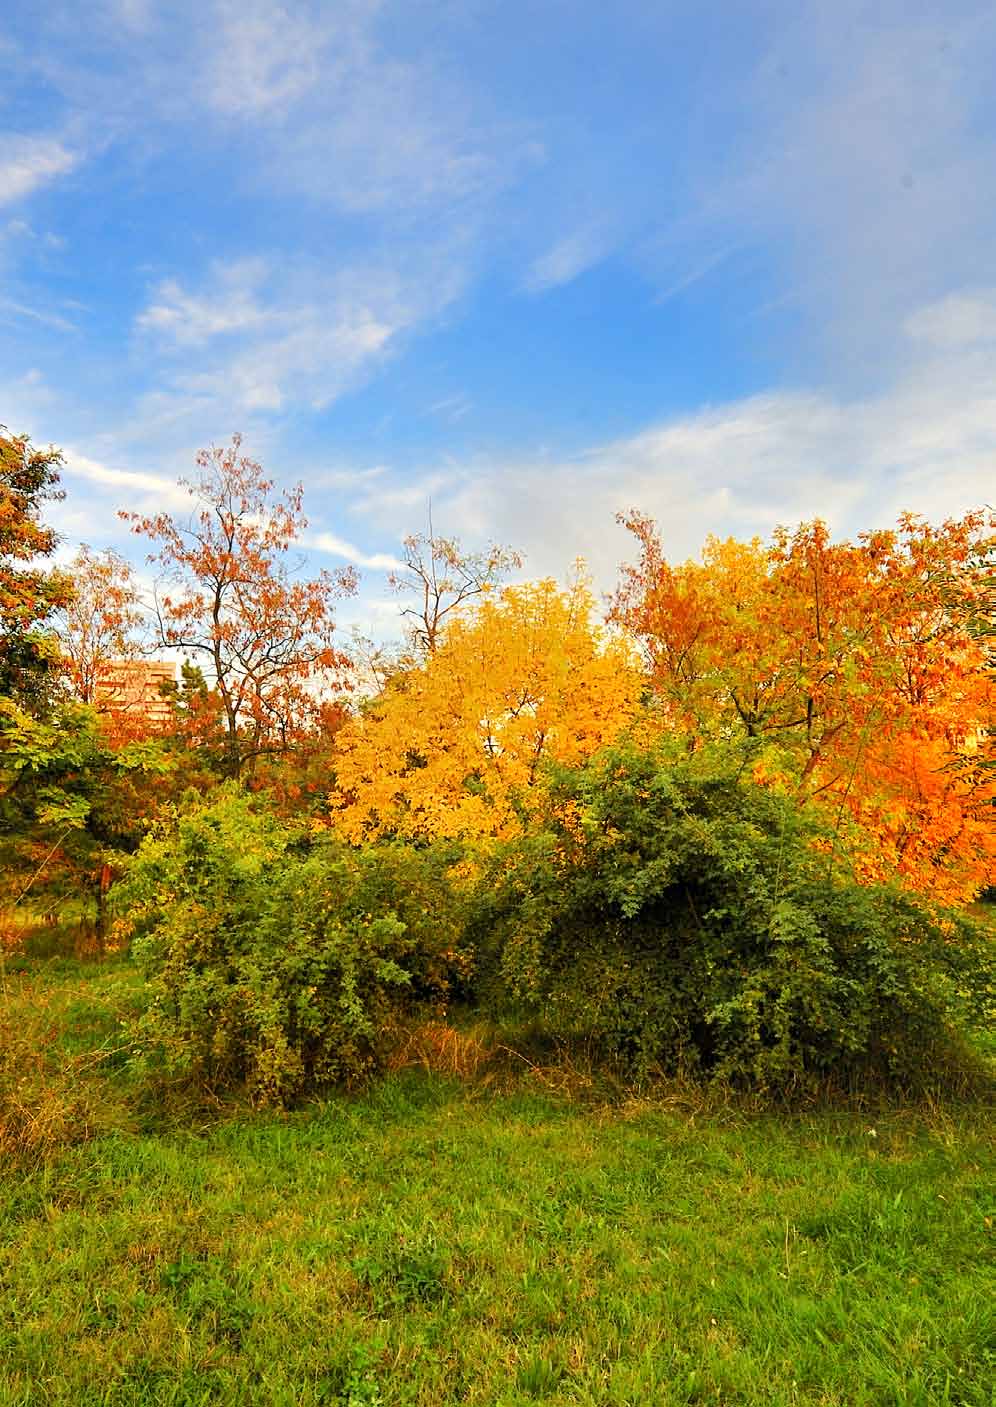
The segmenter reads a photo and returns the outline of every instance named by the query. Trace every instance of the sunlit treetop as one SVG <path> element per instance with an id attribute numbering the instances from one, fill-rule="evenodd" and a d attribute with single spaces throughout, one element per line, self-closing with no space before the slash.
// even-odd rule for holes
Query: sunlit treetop
<path id="1" fill-rule="evenodd" d="M 159 544 L 148 560 L 163 570 L 157 593 L 155 629 L 159 645 L 182 653 L 202 664 L 219 699 L 225 727 L 225 766 L 236 777 L 259 757 L 282 752 L 321 721 L 320 690 L 340 690 L 347 685 L 350 661 L 335 641 L 334 602 L 356 591 L 356 573 L 349 568 L 305 578 L 289 554 L 308 523 L 302 511 L 301 485 L 279 495 L 259 464 L 241 453 L 241 438 L 237 434 L 228 445 L 203 451 L 197 456 L 198 478 L 182 482 L 191 496 L 191 511 L 185 519 L 164 513 L 149 517 L 125 512 L 134 532 Z"/>
<path id="2" fill-rule="evenodd" d="M 762 772 L 783 777 L 803 802 L 814 801 L 864 826 L 863 871 L 874 878 L 897 872 L 911 885 L 958 902 L 991 881 L 993 863 L 991 735 L 995 684 L 990 664 L 993 516 L 978 512 L 935 526 L 905 514 L 894 530 L 861 534 L 856 542 L 834 542 L 822 521 L 777 531 L 769 545 L 709 539 L 698 562 L 669 563 L 654 522 L 635 512 L 624 520 L 640 544 L 640 561 L 625 569 L 612 614 L 640 641 L 652 686 L 678 726 L 696 736 L 743 740 L 758 758 L 767 750 L 778 762 L 757 763 Z"/>
<path id="3" fill-rule="evenodd" d="M 32 446 L 26 436 L 10 435 L 0 425 L 0 694 L 20 697 L 26 703 L 45 694 L 58 672 L 58 649 L 48 624 L 54 613 L 69 602 L 72 592 L 68 576 L 37 566 L 37 559 L 51 556 L 57 546 L 57 534 L 41 520 L 45 505 L 62 498 L 58 477 L 63 456 L 53 448 L 45 450 Z"/>
<path id="4" fill-rule="evenodd" d="M 543 785 L 545 761 L 581 762 L 624 729 L 635 715 L 643 684 L 642 673 L 630 644 L 598 624 L 589 586 L 580 578 L 566 591 L 550 580 L 510 587 L 482 598 L 475 608 L 451 618 L 435 651 L 421 665 L 395 675 L 370 711 L 352 722 L 340 736 L 331 811 L 334 825 L 352 840 L 381 835 L 497 837 L 516 833 L 531 805 L 531 792 Z"/>

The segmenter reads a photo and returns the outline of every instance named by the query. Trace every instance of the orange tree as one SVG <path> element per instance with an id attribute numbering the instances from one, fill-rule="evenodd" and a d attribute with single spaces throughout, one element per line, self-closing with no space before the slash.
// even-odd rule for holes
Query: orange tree
<path id="1" fill-rule="evenodd" d="M 653 521 L 635 513 L 624 520 L 641 545 L 640 561 L 625 569 L 612 614 L 640 640 L 654 687 L 674 723 L 698 738 L 742 739 L 756 772 L 792 787 L 800 800 L 830 808 L 840 834 L 847 830 L 860 874 L 872 879 L 898 873 L 907 885 L 949 902 L 962 902 L 988 882 L 993 863 L 991 768 L 986 765 L 994 693 L 983 618 L 993 550 L 992 520 L 980 512 L 935 527 L 905 514 L 894 531 L 863 533 L 856 542 L 833 542 L 821 521 L 777 532 L 770 545 L 708 539 L 700 562 L 670 564 Z"/>
<path id="2" fill-rule="evenodd" d="M 26 436 L 10 435 L 0 425 L 0 696 L 14 697 L 36 709 L 42 706 L 58 671 L 58 649 L 50 627 L 51 617 L 71 598 L 71 586 L 67 576 L 38 567 L 38 559 L 51 556 L 57 544 L 57 534 L 39 520 L 43 504 L 62 498 L 58 472 L 63 456 L 55 449 L 42 450 L 32 446 Z"/>
<path id="3" fill-rule="evenodd" d="M 84 543 L 69 565 L 74 594 L 62 610 L 59 626 L 60 645 L 67 664 L 73 693 L 84 703 L 95 703 L 98 685 L 110 659 L 138 658 L 139 648 L 136 632 L 143 623 L 144 617 L 131 565 L 111 549 L 95 553 Z"/>
<path id="4" fill-rule="evenodd" d="M 516 834 L 543 779 L 543 764 L 549 759 L 565 763 L 580 763 L 619 733 L 636 714 L 643 677 L 629 644 L 596 624 L 591 593 L 580 580 L 565 592 L 551 579 L 485 594 L 473 611 L 451 617 L 435 648 L 419 666 L 394 675 L 381 695 L 339 733 L 332 810 L 336 828 L 352 840 L 388 835 L 425 839 L 440 837 L 489 838 Z"/>
<path id="5" fill-rule="evenodd" d="M 334 644 L 334 600 L 356 591 L 356 577 L 352 569 L 302 579 L 288 563 L 288 552 L 306 526 L 300 486 L 276 496 L 260 465 L 240 453 L 241 439 L 237 434 L 228 446 L 201 451 L 196 459 L 200 474 L 194 482 L 180 480 L 191 496 L 193 510 L 184 521 L 165 513 L 150 517 L 124 512 L 134 531 L 160 544 L 149 560 L 164 568 L 164 580 L 156 602 L 157 643 L 200 661 L 212 690 L 217 694 L 224 728 L 223 765 L 229 774 L 238 778 L 262 756 L 284 753 L 317 724 L 324 694 L 340 692 L 347 683 L 348 657 Z"/>

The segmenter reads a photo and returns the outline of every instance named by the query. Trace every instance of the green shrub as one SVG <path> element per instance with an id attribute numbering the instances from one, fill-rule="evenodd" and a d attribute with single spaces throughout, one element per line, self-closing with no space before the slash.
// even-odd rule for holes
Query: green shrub
<path id="1" fill-rule="evenodd" d="M 149 1058 L 171 1073 L 192 1077 L 214 1091 L 244 1084 L 257 1101 L 281 1104 L 310 1089 L 361 1077 L 377 1064 L 382 1034 L 404 1003 L 444 994 L 451 964 L 459 967 L 459 916 L 446 883 L 447 856 L 386 845 L 359 851 L 279 822 L 262 804 L 230 785 L 205 803 L 189 798 L 173 826 L 144 842 L 119 893 L 123 927 L 133 934 L 133 952 L 147 974 L 151 997 L 140 1030 Z"/>
<path id="2" fill-rule="evenodd" d="M 720 754 L 683 755 L 615 749 L 579 770 L 556 774 L 544 827 L 502 847 L 479 886 L 474 919 L 484 1000 L 526 1004 L 555 1035 L 591 1037 L 638 1072 L 656 1067 L 693 1069 L 767 1088 L 873 1071 L 913 1079 L 926 1073 L 940 1051 L 956 1048 L 961 1024 L 992 1013 L 992 951 L 981 928 L 964 918 L 938 919 L 895 888 L 857 886 L 832 865 L 817 823 L 788 796 L 743 780 Z"/>

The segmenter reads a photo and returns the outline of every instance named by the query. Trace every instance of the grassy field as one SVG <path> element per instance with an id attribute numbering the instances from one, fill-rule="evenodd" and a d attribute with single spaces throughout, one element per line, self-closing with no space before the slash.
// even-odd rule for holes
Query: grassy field
<path id="1" fill-rule="evenodd" d="M 143 1098 L 129 1071 L 119 1021 L 132 981 L 126 965 L 18 960 L 7 973 L 0 1113 L 8 1133 L 0 1190 L 0 1407 L 221 1403 L 385 1407 L 403 1404 L 793 1404 L 993 1404 L 993 1133 L 984 1107 L 923 1107 L 870 1112 L 755 1113 L 708 1104 L 688 1091 L 662 1090 L 655 1099 L 605 1100 L 553 1092 L 530 1072 L 499 1087 L 406 1069 L 361 1095 L 337 1097 L 285 1117 L 220 1110 L 170 1116 Z"/>

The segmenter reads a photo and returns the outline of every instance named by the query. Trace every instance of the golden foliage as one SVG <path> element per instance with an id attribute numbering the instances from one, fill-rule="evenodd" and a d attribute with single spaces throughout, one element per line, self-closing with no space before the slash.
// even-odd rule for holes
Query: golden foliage
<path id="1" fill-rule="evenodd" d="M 336 784 L 331 803 L 336 827 L 352 841 L 393 833 L 407 837 L 505 837 L 518 831 L 542 776 L 541 762 L 579 763 L 617 735 L 634 718 L 644 680 L 630 645 L 594 622 L 594 598 L 581 578 L 567 591 L 549 579 L 488 594 L 472 612 L 452 618 L 436 650 L 422 665 L 394 677 L 369 712 L 350 723 L 341 735 Z"/>

